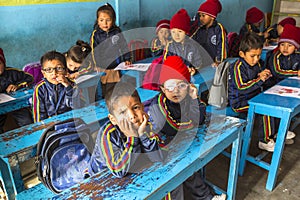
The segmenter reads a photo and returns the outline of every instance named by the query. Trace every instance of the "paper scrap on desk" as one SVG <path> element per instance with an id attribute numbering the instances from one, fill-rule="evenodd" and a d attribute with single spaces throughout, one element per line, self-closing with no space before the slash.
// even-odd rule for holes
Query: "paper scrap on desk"
<path id="1" fill-rule="evenodd" d="M 123 62 L 119 64 L 115 69 L 116 70 L 132 70 L 143 71 L 147 71 L 149 67 L 152 64 L 150 63 L 137 63 L 129 65 L 125 65 L 125 62 Z"/>
<path id="2" fill-rule="evenodd" d="M 8 102 L 14 100 L 16 99 L 6 94 L 2 93 L 0 93 L 0 103 L 3 103 Z"/>
<path id="3" fill-rule="evenodd" d="M 264 92 L 266 94 L 271 94 L 283 96 L 289 97 L 300 98 L 300 88 L 292 87 L 283 86 L 279 85 L 276 85 L 272 87 Z"/>
<path id="4" fill-rule="evenodd" d="M 263 49 L 268 50 L 273 50 L 278 46 L 276 45 L 270 45 L 268 46 L 264 46 Z"/>
<path id="5" fill-rule="evenodd" d="M 291 76 L 293 77 L 288 77 L 289 79 L 293 79 L 300 80 L 300 77 L 298 76 Z"/>
<path id="6" fill-rule="evenodd" d="M 97 75 L 92 75 L 88 74 L 86 75 L 82 75 L 75 79 L 76 84 L 78 84 L 95 76 Z"/>

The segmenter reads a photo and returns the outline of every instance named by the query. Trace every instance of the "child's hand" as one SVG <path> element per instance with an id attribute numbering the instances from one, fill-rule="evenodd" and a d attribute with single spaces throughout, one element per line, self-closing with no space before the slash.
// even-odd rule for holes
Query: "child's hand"
<path id="1" fill-rule="evenodd" d="M 258 74 L 258 77 L 264 82 L 271 77 L 272 77 L 272 75 L 270 71 L 271 70 L 266 69 L 264 70 Z"/>
<path id="2" fill-rule="evenodd" d="M 141 136 L 143 135 L 146 129 L 147 123 L 149 118 L 148 114 L 144 113 L 143 118 L 143 119 L 142 123 L 138 129 L 138 135 Z"/>
<path id="3" fill-rule="evenodd" d="M 69 80 L 67 79 L 68 75 L 60 74 L 58 74 L 56 78 L 57 82 L 62 84 L 66 87 L 68 87 L 70 84 Z"/>
<path id="4" fill-rule="evenodd" d="M 132 123 L 126 119 L 122 119 L 118 125 L 121 131 L 128 137 L 138 137 L 138 134 Z"/>
<path id="5" fill-rule="evenodd" d="M 79 76 L 79 72 L 74 72 L 76 73 L 68 74 L 67 73 L 67 77 L 70 79 L 75 79 Z"/>
<path id="6" fill-rule="evenodd" d="M 128 66 L 126 65 L 130 65 L 133 64 L 129 61 L 125 61 L 125 65 Z"/>
<path id="7" fill-rule="evenodd" d="M 217 68 L 220 63 L 218 62 L 214 62 L 214 64 L 213 62 L 211 66 L 215 68 Z"/>
<path id="8" fill-rule="evenodd" d="M 10 84 L 6 89 L 6 91 L 7 93 L 14 92 L 19 88 L 17 85 Z"/>
<path id="9" fill-rule="evenodd" d="M 192 77 L 196 72 L 196 69 L 193 67 L 188 67 L 188 69 Z"/>
<path id="10" fill-rule="evenodd" d="M 189 95 L 190 95 L 192 99 L 196 99 L 198 96 L 198 91 L 195 85 L 194 84 L 190 84 L 189 87 Z"/>

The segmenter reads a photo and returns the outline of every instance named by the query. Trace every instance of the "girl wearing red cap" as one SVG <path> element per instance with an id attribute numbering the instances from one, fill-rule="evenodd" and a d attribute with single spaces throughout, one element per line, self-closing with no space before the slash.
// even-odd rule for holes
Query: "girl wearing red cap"
<path id="1" fill-rule="evenodd" d="M 165 48 L 165 47 L 170 40 L 170 20 L 164 19 L 158 22 L 156 26 L 156 36 L 151 42 L 151 53 L 154 57 L 162 55 Z"/>
<path id="2" fill-rule="evenodd" d="M 199 16 L 200 24 L 195 32 L 193 33 L 192 38 L 198 42 L 209 54 L 213 61 L 213 66 L 218 66 L 218 64 L 227 58 L 227 34 L 225 29 L 222 24 L 217 22 L 216 18 L 218 14 L 222 11 L 222 6 L 219 0 L 208 0 L 201 4 L 198 10 Z"/>
<path id="3" fill-rule="evenodd" d="M 32 84 L 33 82 L 33 77 L 29 74 L 14 68 L 8 67 L 6 65 L 6 61 L 2 48 L 0 48 L 0 93 L 8 93 L 14 92 L 19 89 L 25 87 Z M 32 117 L 30 112 L 27 108 L 25 108 L 15 111 L 10 113 L 16 121 L 17 125 L 21 127 L 25 125 L 30 124 L 33 122 Z M 5 115 L 0 115 L 0 134 L 4 132 L 3 128 L 7 117 L 7 114 L 3 114 Z"/>
<path id="4" fill-rule="evenodd" d="M 205 110 L 205 105 L 199 98 L 197 89 L 194 85 L 190 83 L 191 76 L 187 67 L 179 56 L 169 56 L 165 61 L 160 74 L 159 80 L 161 92 L 147 103 L 146 108 L 149 118 L 153 125 L 154 131 L 158 133 L 165 142 L 166 146 L 170 145 L 183 134 L 186 133 L 183 131 L 189 130 L 199 125 L 204 123 L 206 113 Z M 202 180 L 200 175 L 197 171 L 181 185 L 173 191 L 171 193 L 171 199 L 182 199 L 186 199 L 225 200 L 226 195 L 213 195 L 206 184 Z"/>

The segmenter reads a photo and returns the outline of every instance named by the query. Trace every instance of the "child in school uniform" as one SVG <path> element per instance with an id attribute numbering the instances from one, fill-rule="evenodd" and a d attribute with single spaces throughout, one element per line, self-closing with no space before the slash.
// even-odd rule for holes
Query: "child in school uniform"
<path id="1" fill-rule="evenodd" d="M 202 67 L 202 61 L 200 49 L 199 44 L 187 36 L 189 34 L 190 26 L 190 18 L 186 10 L 185 9 L 181 9 L 176 13 L 174 14 L 170 21 L 170 25 L 172 40 L 167 44 L 166 49 L 164 53 L 164 61 L 166 60 L 168 56 L 175 55 L 179 56 L 183 59 L 189 70 L 192 76 L 196 73 L 196 70 Z"/>
<path id="2" fill-rule="evenodd" d="M 34 82 L 33 77 L 29 74 L 14 68 L 8 67 L 6 65 L 6 60 L 2 48 L 0 48 L 0 93 L 8 93 L 14 92 L 21 88 L 29 86 Z M 19 127 L 29 124 L 33 122 L 32 117 L 30 111 L 26 108 L 24 108 L 19 110 L 11 112 L 12 116 L 16 122 Z M 7 114 L 2 114 L 4 115 L 0 115 L 0 134 L 4 132 L 3 127 L 5 123 L 7 116 Z"/>
<path id="3" fill-rule="evenodd" d="M 294 18 L 290 17 L 287 17 L 283 19 L 277 24 L 277 23 L 268 28 L 264 31 L 268 34 L 267 35 L 266 39 L 271 42 L 278 42 L 278 40 L 280 36 L 283 32 L 284 28 L 285 25 L 289 24 L 295 26 L 296 26 L 296 20 Z"/>
<path id="4" fill-rule="evenodd" d="M 108 116 L 109 120 L 102 126 L 98 133 L 95 145 L 90 162 L 90 173 L 94 174 L 101 171 L 107 167 L 113 175 L 120 178 L 124 176 L 128 173 L 135 173 L 145 162 L 139 162 L 141 158 L 145 158 L 144 155 L 152 162 L 157 162 L 162 161 L 163 157 L 160 147 L 163 144 L 158 135 L 153 132 L 152 125 L 148 120 L 148 116 L 144 111 L 144 107 L 136 90 L 131 84 L 121 83 L 116 85 L 114 89 L 109 91 L 105 97 L 107 107 L 109 112 Z"/>
<path id="5" fill-rule="evenodd" d="M 230 65 L 229 72 L 229 78 L 228 83 L 229 87 L 228 92 L 229 103 L 232 109 L 236 112 L 240 113 L 242 117 L 246 117 L 248 110 L 249 106 L 248 101 L 255 96 L 262 92 L 265 87 L 267 87 L 268 83 L 272 75 L 270 69 L 263 69 L 260 58 L 263 46 L 263 43 L 260 37 L 256 34 L 250 32 L 245 35 L 240 44 L 239 51 L 239 59 L 234 63 Z M 263 150 L 273 152 L 275 146 L 274 137 L 276 132 L 276 128 L 275 118 L 269 116 L 263 115 L 257 115 L 258 119 L 258 136 L 259 140 L 258 147 Z M 287 139 L 291 139 L 288 134 Z"/>
<path id="6" fill-rule="evenodd" d="M 220 13 L 222 9 L 222 6 L 219 0 L 208 0 L 201 4 L 198 10 L 200 23 L 201 23 L 197 29 L 191 37 L 201 45 L 209 54 L 214 62 L 213 61 L 213 66 L 218 66 L 223 60 L 227 58 L 227 34 L 225 29 L 223 25 L 216 20 L 218 13 Z"/>
<path id="7" fill-rule="evenodd" d="M 162 19 L 164 20 L 160 20 L 156 25 L 156 37 L 152 39 L 151 44 L 151 53 L 153 57 L 157 57 L 158 56 L 163 55 L 164 50 L 166 45 L 170 40 L 170 20 L 166 19 Z"/>
<path id="8" fill-rule="evenodd" d="M 49 51 L 42 56 L 40 62 L 42 66 L 42 73 L 44 77 L 34 88 L 33 101 L 33 117 L 35 122 L 38 122 L 42 120 L 50 117 L 56 115 L 69 111 L 74 108 L 74 104 L 76 96 L 76 91 L 73 87 L 74 83 L 67 78 L 67 70 L 65 56 L 61 53 L 54 51 Z"/>
<path id="9" fill-rule="evenodd" d="M 295 76 L 300 76 L 300 52 L 296 51 L 300 48 L 300 28 L 293 25 L 288 24 L 284 26 L 284 29 L 279 39 L 278 46 L 272 53 L 272 54 L 268 60 L 269 61 L 266 66 L 269 68 L 272 74 L 272 83 L 275 84 L 288 77 Z"/>
<path id="10" fill-rule="evenodd" d="M 262 41 L 264 41 L 267 36 L 267 34 L 260 31 L 260 27 L 264 20 L 264 14 L 261 10 L 256 7 L 252 7 L 246 11 L 246 16 L 245 23 L 241 28 L 239 33 L 239 37 L 242 38 L 243 38 L 244 35 L 249 32 L 253 32 L 257 34 L 261 37 Z"/>
<path id="11" fill-rule="evenodd" d="M 107 3 L 97 9 L 96 16 L 97 18 L 94 26 L 94 30 L 91 36 L 92 58 L 96 67 L 105 70 L 106 75 L 101 77 L 103 96 L 105 96 L 106 91 L 113 87 L 116 83 L 120 81 L 121 72 L 113 70 L 117 65 L 124 61 L 126 65 L 131 65 L 131 57 L 128 48 L 126 40 L 121 32 L 121 30 L 115 23 L 116 19 L 116 15 L 114 10 L 112 6 L 108 3 Z"/>
<path id="12" fill-rule="evenodd" d="M 67 66 L 68 78 L 72 79 L 73 80 L 79 76 L 80 75 L 88 72 L 92 70 L 92 65 L 87 62 L 87 66 L 83 66 L 83 64 L 85 60 L 90 53 L 91 52 L 91 48 L 89 44 L 81 40 L 77 40 L 75 45 L 74 45 L 65 53 Z"/>
<path id="13" fill-rule="evenodd" d="M 159 79 L 161 86 L 161 92 L 147 103 L 147 113 L 149 114 L 150 120 L 153 124 L 154 130 L 159 133 L 160 137 L 164 140 L 167 147 L 172 144 L 172 140 L 176 138 L 179 135 L 184 134 L 184 131 L 189 130 L 199 125 L 204 123 L 206 114 L 205 110 L 206 108 L 205 104 L 199 99 L 197 89 L 194 85 L 190 83 L 191 76 L 187 67 L 179 56 L 168 56 L 161 71 Z M 173 191 L 171 193 L 171 199 L 184 199 L 196 199 L 212 200 L 223 199 L 225 200 L 226 196 L 225 194 L 214 196 L 210 191 L 209 187 L 203 182 L 199 172 L 196 172 L 181 185 Z"/>

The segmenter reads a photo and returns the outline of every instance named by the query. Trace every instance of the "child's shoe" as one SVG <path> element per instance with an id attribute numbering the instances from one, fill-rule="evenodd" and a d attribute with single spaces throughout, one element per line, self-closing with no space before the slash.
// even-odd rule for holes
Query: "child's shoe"
<path id="1" fill-rule="evenodd" d="M 291 131 L 288 131 L 286 137 L 287 140 L 292 139 L 297 135 L 293 132 Z"/>
<path id="2" fill-rule="evenodd" d="M 222 194 L 220 195 L 216 195 L 211 199 L 214 200 L 226 200 L 226 194 Z"/>
<path id="3" fill-rule="evenodd" d="M 269 151 L 270 152 L 274 152 L 275 144 L 275 143 L 272 139 L 267 143 L 266 143 L 259 141 L 258 147 L 263 150 Z"/>

